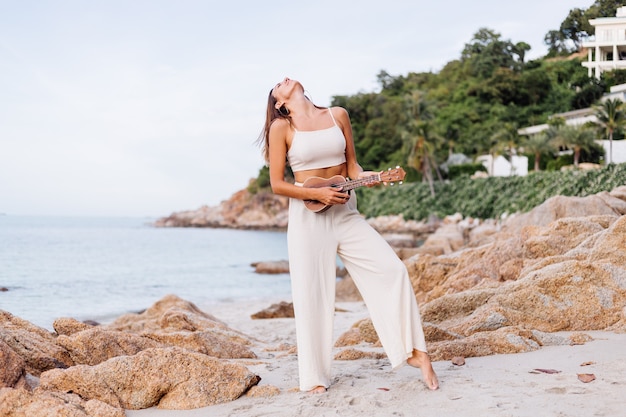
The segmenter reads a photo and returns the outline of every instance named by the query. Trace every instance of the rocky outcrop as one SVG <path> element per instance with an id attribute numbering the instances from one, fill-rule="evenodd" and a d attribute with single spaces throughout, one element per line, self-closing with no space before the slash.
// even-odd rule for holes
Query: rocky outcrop
<path id="1" fill-rule="evenodd" d="M 467 224 L 440 227 L 429 239 L 434 247 L 440 247 L 439 255 L 424 252 L 405 260 L 417 298 L 421 305 L 422 318 L 431 356 L 436 360 L 534 350 L 547 343 L 544 335 L 562 331 L 604 330 L 626 332 L 626 186 L 613 191 L 583 198 L 561 197 L 550 199 L 527 214 L 514 217 L 501 224 L 492 224 L 479 230 L 481 224 L 468 228 Z M 367 337 L 352 329 L 339 339 L 348 346 L 373 340 L 370 333 Z"/>
<path id="2" fill-rule="evenodd" d="M 229 199 L 222 202 L 217 206 L 212 207 L 204 206 L 196 210 L 185 211 L 173 213 L 169 216 L 157 220 L 154 225 L 158 227 L 204 227 L 250 229 L 285 229 L 287 225 L 288 211 L 288 198 L 264 191 L 253 195 L 244 189 L 236 193 Z"/>
<path id="3" fill-rule="evenodd" d="M 65 370 L 51 370 L 41 375 L 40 387 L 45 390 L 76 393 L 82 398 L 96 399 L 114 407 L 129 409 L 141 409 L 155 406 L 166 409 L 193 409 L 231 401 L 241 396 L 252 386 L 259 382 L 260 378 L 241 365 L 226 363 L 210 356 L 175 347 L 147 349 L 133 356 L 121 356 L 113 358 L 96 366 L 75 366 Z"/>
<path id="4" fill-rule="evenodd" d="M 242 365 L 230 363 L 225 359 L 257 357 L 251 349 L 252 339 L 198 308 L 194 304 L 172 295 L 163 298 L 142 313 L 123 315 L 109 325 L 93 325 L 66 318 L 56 320 L 54 324 L 57 333 L 51 333 L 0 310 L 0 388 L 7 387 L 0 391 L 0 415 L 33 417 L 55 415 L 82 416 L 124 416 L 122 408 L 143 408 L 155 406 L 172 409 L 196 408 L 232 400 L 239 397 L 261 379 Z"/>

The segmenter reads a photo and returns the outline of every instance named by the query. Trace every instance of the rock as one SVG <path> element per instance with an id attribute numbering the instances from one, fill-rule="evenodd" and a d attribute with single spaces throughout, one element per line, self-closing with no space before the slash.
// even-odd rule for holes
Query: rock
<path id="1" fill-rule="evenodd" d="M 167 217 L 160 218 L 153 224 L 157 227 L 218 227 L 248 229 L 285 229 L 287 225 L 288 213 L 288 198 L 276 195 L 270 192 L 260 192 L 252 195 L 248 190 L 244 189 L 234 194 L 227 200 L 223 201 L 216 207 L 203 206 L 198 209 L 174 213 Z"/>
<path id="2" fill-rule="evenodd" d="M 40 387 L 44 389 L 75 393 L 86 399 L 96 399 L 112 406 L 135 410 L 154 406 L 165 409 L 188 409 L 204 407 L 235 400 L 259 382 L 260 378 L 241 365 L 222 362 L 218 359 L 177 347 L 146 349 L 133 356 L 122 356 L 113 358 L 96 366 L 78 365 L 65 370 L 51 370 L 41 374 Z"/>
<path id="3" fill-rule="evenodd" d="M 268 308 L 256 313 L 252 314 L 251 317 L 253 319 L 262 319 L 285 318 L 295 318 L 293 303 L 284 302 L 273 304 Z"/>
<path id="4" fill-rule="evenodd" d="M 250 341 L 239 342 L 223 336 L 212 331 L 200 331 L 190 332 L 180 331 L 178 332 L 156 332 L 146 333 L 146 337 L 152 339 L 162 345 L 172 346 L 176 346 L 180 347 L 217 358 L 227 359 L 246 358 L 250 359 L 258 357 L 247 345 Z"/>
<path id="5" fill-rule="evenodd" d="M 254 398 L 270 398 L 276 396 L 280 394 L 280 390 L 278 387 L 270 385 L 265 385 L 261 386 L 257 385 L 250 388 L 246 395 L 246 396 Z"/>
<path id="6" fill-rule="evenodd" d="M 379 345 L 380 343 L 378 335 L 370 318 L 366 318 L 359 321 L 354 324 L 351 329 L 341 335 L 335 343 L 336 347 L 355 345 L 364 342 L 372 344 Z"/>
<path id="7" fill-rule="evenodd" d="M 386 354 L 379 352 L 367 352 L 354 349 L 346 349 L 334 355 L 334 360 L 342 360 L 346 361 L 350 360 L 371 359 L 376 359 L 378 360 L 387 358 Z"/>
<path id="8" fill-rule="evenodd" d="M 20 387 L 27 388 L 26 377 L 25 362 L 18 354 L 14 352 L 8 344 L 0 340 L 0 388 L 7 387 Z"/>
<path id="9" fill-rule="evenodd" d="M 421 314 L 422 318 L 425 322 L 438 323 L 466 318 L 479 308 L 485 305 L 496 293 L 496 289 L 485 289 L 481 290 L 472 290 L 459 293 L 449 294 L 436 299 L 428 303 L 421 307 Z"/>
<path id="10" fill-rule="evenodd" d="M 395 248 L 393 248 L 397 256 L 403 261 L 408 259 L 418 254 L 423 253 L 431 253 L 427 250 L 423 250 L 421 247 L 401 248 L 393 247 Z M 441 253 L 437 253 L 439 254 L 443 253 L 442 251 Z"/>
<path id="11" fill-rule="evenodd" d="M 65 349 L 69 352 L 74 363 L 77 364 L 96 365 L 109 359 L 117 356 L 128 355 L 133 355 L 143 350 L 163 346 L 162 344 L 149 338 L 130 333 L 105 329 L 101 327 L 96 327 L 76 333 L 70 336 L 61 335 L 57 339 L 57 344 Z"/>
<path id="12" fill-rule="evenodd" d="M 456 340 L 462 338 L 462 336 L 451 332 L 438 325 L 432 324 L 433 323 L 423 322 L 423 328 L 426 342 L 431 342 L 447 340 Z"/>
<path id="13" fill-rule="evenodd" d="M 121 316 L 105 327 L 110 330 L 128 331 L 135 333 L 154 330 L 169 330 L 174 331 L 185 330 L 190 331 L 214 329 L 214 328 L 227 330 L 228 326 L 215 317 L 201 310 L 194 304 L 188 301 L 182 299 L 175 295 L 170 294 L 166 296 L 141 313 L 137 314 L 132 313 Z"/>
<path id="14" fill-rule="evenodd" d="M 343 278 L 337 281 L 336 286 L 336 301 L 344 302 L 353 301 L 362 301 L 362 297 L 352 278 L 348 275 Z"/>
<path id="15" fill-rule="evenodd" d="M 371 319 L 367 318 L 358 322 L 354 325 L 359 331 L 362 338 L 364 342 L 375 344 L 379 342 L 379 338 L 377 333 L 371 320 Z"/>
<path id="16" fill-rule="evenodd" d="M 409 233 L 394 233 L 392 234 L 388 233 L 381 236 L 387 241 L 387 243 L 391 246 L 395 248 L 413 248 L 417 246 L 417 242 L 413 235 Z"/>
<path id="17" fill-rule="evenodd" d="M 251 342 L 248 336 L 229 327 L 223 322 L 211 315 L 200 310 L 197 306 L 174 295 L 168 295 L 140 314 L 128 314 L 120 317 L 110 324 L 102 327 L 106 330 L 110 330 L 133 333 L 140 337 L 154 341 L 158 345 L 168 345 L 178 346 L 220 358 L 255 358 L 256 356 L 250 349 Z M 132 339 L 138 342 L 141 339 Z"/>
<path id="18" fill-rule="evenodd" d="M 348 346 L 357 345 L 364 341 L 358 328 L 353 327 L 339 336 L 339 337 L 335 342 L 334 347 L 344 347 Z"/>
<path id="19" fill-rule="evenodd" d="M 417 240 L 419 240 L 435 231 L 439 226 L 438 222 L 431 222 L 425 223 L 420 221 L 410 220 L 405 220 L 401 214 L 399 215 L 390 215 L 380 216 L 373 218 L 368 218 L 367 221 L 375 230 L 382 234 L 393 234 L 398 233 L 405 234 L 409 233 Z"/>
<path id="20" fill-rule="evenodd" d="M 533 338 L 535 340 L 542 346 L 551 346 L 570 345 L 571 341 L 568 337 L 562 336 L 558 334 L 538 331 L 539 330 L 532 330 Z"/>
<path id="21" fill-rule="evenodd" d="M 274 261 L 258 262 L 251 265 L 255 268 L 255 272 L 261 274 L 278 274 L 289 273 L 289 262 L 285 260 L 280 261 Z"/>
<path id="22" fill-rule="evenodd" d="M 613 197 L 617 198 L 625 202 L 626 202 L 626 185 L 615 188 L 612 191 L 608 193 Z"/>
<path id="23" fill-rule="evenodd" d="M 450 360 L 455 357 L 461 356 L 465 358 L 472 357 L 486 356 L 496 354 L 502 354 L 528 352 L 536 350 L 541 346 L 532 339 L 532 332 L 514 327 L 508 327 L 488 332 L 480 332 L 459 340 L 435 342 L 429 344 L 429 354 L 432 361 L 446 360 Z"/>
<path id="24" fill-rule="evenodd" d="M 524 265 L 524 260 L 521 258 L 513 258 L 501 264 L 498 270 L 499 281 L 503 281 L 515 280 L 519 277 Z"/>
<path id="25" fill-rule="evenodd" d="M 56 368 L 64 368 L 74 365 L 70 355 L 65 349 L 56 344 L 56 339 L 53 334 L 27 321 L 15 316 L 8 312 L 0 310 L 0 340 L 7 344 L 14 352 L 24 360 L 26 372 L 27 372 L 37 377 L 43 371 Z"/>
<path id="26" fill-rule="evenodd" d="M 522 236 L 524 252 L 525 258 L 544 258 L 550 256 L 563 254 L 576 247 L 589 237 L 605 229 L 601 223 L 606 217 L 591 217 L 586 217 L 566 218 L 558 219 L 546 227 L 528 226 L 522 230 Z M 617 218 L 610 216 L 611 222 Z"/>
<path id="27" fill-rule="evenodd" d="M 452 364 L 457 366 L 461 366 L 465 365 L 465 358 L 458 356 L 451 359 Z"/>
<path id="28" fill-rule="evenodd" d="M 437 232 L 441 236 L 459 236 L 452 226 L 464 227 L 471 230 L 466 238 L 467 244 L 454 251 L 450 239 L 439 240 L 442 255 L 421 253 L 404 260 L 420 307 L 425 335 L 435 359 L 446 359 L 455 356 L 467 357 L 527 351 L 546 344 L 586 342 L 585 336 L 574 339 L 553 336 L 553 332 L 595 330 L 626 331 L 626 222 L 623 204 L 626 200 L 626 185 L 609 193 L 601 193 L 583 198 L 555 198 L 534 209 L 532 213 L 507 219 L 504 227 L 495 227 L 477 240 L 472 240 L 472 233 L 480 227 L 470 228 L 472 222 L 457 217 L 446 219 Z M 340 342 L 345 345 L 361 343 L 365 339 L 361 333 L 352 329 L 340 337 Z"/>
<path id="29" fill-rule="evenodd" d="M 427 248 L 436 248 L 444 254 L 448 254 L 456 251 L 464 246 L 465 242 L 462 229 L 458 227 L 457 223 L 445 223 L 444 224 L 426 239 L 422 246 L 423 250 Z"/>
<path id="30" fill-rule="evenodd" d="M 93 400 L 85 401 L 75 394 L 63 393 L 52 391 L 47 391 L 38 389 L 33 392 L 30 392 L 24 389 L 0 389 L 0 415 L 8 417 L 48 417 L 53 416 L 76 417 L 124 417 L 125 413 L 123 409 L 114 407 L 97 400 Z"/>
<path id="31" fill-rule="evenodd" d="M 467 237 L 468 244 L 472 246 L 478 246 L 486 243 L 490 243 L 493 239 L 494 235 L 496 235 L 501 229 L 500 225 L 492 221 L 485 221 L 470 230 Z"/>
<path id="32" fill-rule="evenodd" d="M 596 195 L 581 197 L 553 196 L 540 205 L 530 211 L 511 218 L 503 225 L 503 229 L 512 233 L 517 233 L 525 226 L 546 226 L 558 219 L 568 217 L 584 217 L 598 215 L 607 215 L 616 217 L 620 214 L 617 208 L 607 204 L 606 198 Z M 620 206 L 625 202 L 616 197 L 613 201 Z"/>
<path id="33" fill-rule="evenodd" d="M 90 329 L 94 327 L 94 326 L 88 323 L 81 322 L 75 319 L 71 318 L 59 318 L 53 321 L 53 327 L 58 335 L 64 335 L 68 336 L 81 331 Z"/>

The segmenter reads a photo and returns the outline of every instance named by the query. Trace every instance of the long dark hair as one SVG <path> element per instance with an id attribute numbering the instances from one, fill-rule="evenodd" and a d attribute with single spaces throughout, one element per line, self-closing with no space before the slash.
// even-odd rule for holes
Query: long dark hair
<path id="1" fill-rule="evenodd" d="M 291 125 L 291 118 L 288 113 L 281 113 L 276 107 L 277 100 L 273 95 L 273 89 L 271 89 L 268 96 L 266 112 L 266 117 L 264 127 L 256 143 L 261 146 L 263 155 L 266 163 L 269 163 L 269 133 L 271 125 L 275 119 L 280 118 L 286 119 Z"/>

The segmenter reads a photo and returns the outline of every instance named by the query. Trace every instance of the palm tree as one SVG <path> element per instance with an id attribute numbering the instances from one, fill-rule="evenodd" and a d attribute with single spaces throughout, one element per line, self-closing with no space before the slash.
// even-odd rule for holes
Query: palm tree
<path id="1" fill-rule="evenodd" d="M 600 130 L 607 134 L 609 141 L 609 164 L 612 164 L 612 144 L 614 131 L 625 126 L 626 124 L 626 113 L 623 108 L 623 102 L 619 99 L 610 99 L 605 101 L 599 105 L 595 106 L 597 121 L 595 124 Z"/>
<path id="2" fill-rule="evenodd" d="M 404 102 L 404 106 L 406 114 L 406 122 L 404 126 L 401 130 L 401 134 L 404 141 L 409 147 L 407 164 L 411 167 L 422 173 L 423 180 L 428 181 L 430 189 L 431 195 L 435 196 L 433 181 L 432 170 L 438 168 L 434 158 L 438 136 L 433 132 L 432 125 L 429 121 L 432 117 L 428 110 L 428 106 L 424 99 L 420 91 L 413 91 L 409 94 L 405 95 Z"/>
<path id="3" fill-rule="evenodd" d="M 525 152 L 534 154 L 534 172 L 540 171 L 540 159 L 542 154 L 549 153 L 555 151 L 556 147 L 553 140 L 554 136 L 552 133 L 555 130 L 549 129 L 548 130 L 540 133 L 528 136 L 523 142 L 522 146 Z"/>
<path id="4" fill-rule="evenodd" d="M 408 159 L 408 165 L 417 170 L 422 172 L 423 180 L 427 181 L 429 185 L 431 196 L 435 196 L 433 181 L 432 170 L 438 168 L 434 158 L 435 149 L 434 136 L 431 132 L 432 128 L 430 123 L 426 122 L 421 122 L 412 136 L 412 145 Z"/>
<path id="5" fill-rule="evenodd" d="M 513 158 L 519 137 L 518 136 L 516 127 L 509 123 L 505 123 L 501 128 L 491 135 L 490 140 L 491 145 L 489 151 L 491 158 L 491 175 L 493 175 L 493 169 L 494 159 L 499 155 L 501 155 L 507 152 L 511 163 L 511 175 L 514 174 Z"/>
<path id="6" fill-rule="evenodd" d="M 579 164 L 580 154 L 582 150 L 589 150 L 594 144 L 595 133 L 585 125 L 565 125 L 558 128 L 555 135 L 554 140 L 555 145 L 567 147 L 574 151 L 574 166 L 578 167 Z"/>

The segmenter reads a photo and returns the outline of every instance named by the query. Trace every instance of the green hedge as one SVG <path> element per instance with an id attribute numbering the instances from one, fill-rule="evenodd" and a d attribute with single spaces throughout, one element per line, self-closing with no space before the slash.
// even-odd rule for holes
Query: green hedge
<path id="1" fill-rule="evenodd" d="M 469 163 L 467 164 L 452 165 L 447 169 L 449 169 L 448 178 L 451 179 L 455 179 L 461 177 L 465 175 L 470 176 L 476 173 L 477 171 L 488 172 L 486 167 L 481 163 Z"/>
<path id="2" fill-rule="evenodd" d="M 621 185 L 626 185 L 626 164 L 614 164 L 600 169 L 586 171 L 578 170 L 529 173 L 527 176 L 505 177 L 491 177 L 483 179 L 472 179 L 465 177 L 443 183 L 435 182 L 435 197 L 432 197 L 427 183 L 407 183 L 387 187 L 361 188 L 357 190 L 359 201 L 359 209 L 367 217 L 395 214 L 402 214 L 405 219 L 425 220 L 434 215 L 440 218 L 459 212 L 464 215 L 482 219 L 497 218 L 506 213 L 525 212 L 530 210 L 554 195 L 577 196 L 587 196 L 603 191 L 609 191 Z"/>

